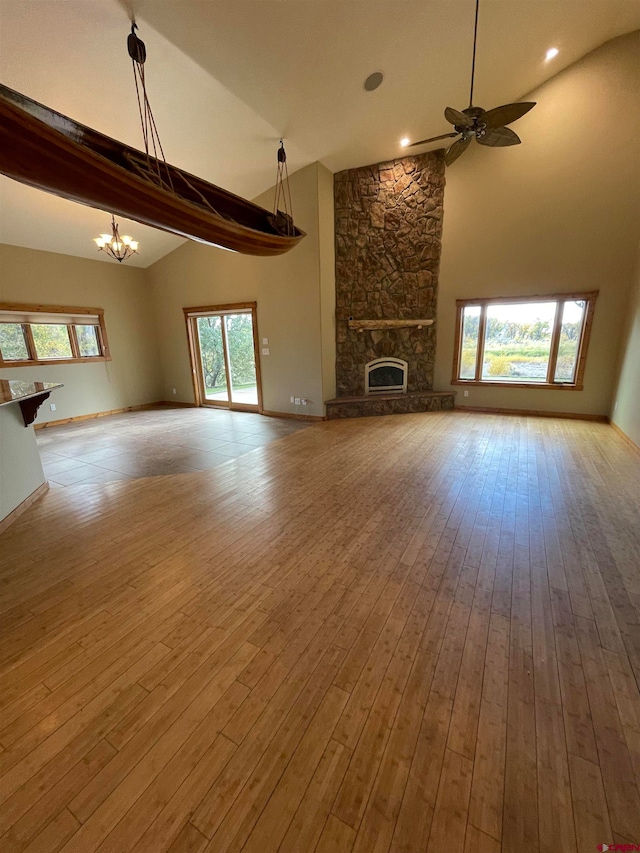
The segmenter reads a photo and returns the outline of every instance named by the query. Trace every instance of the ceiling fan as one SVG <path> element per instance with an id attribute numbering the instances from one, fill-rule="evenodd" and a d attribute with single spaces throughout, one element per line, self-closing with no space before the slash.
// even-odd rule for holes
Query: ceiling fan
<path id="1" fill-rule="evenodd" d="M 472 67 L 469 106 L 461 111 L 448 107 L 444 111 L 445 118 L 454 126 L 455 132 L 444 134 L 412 143 L 410 148 L 443 139 L 461 136 L 448 149 L 445 156 L 445 165 L 451 165 L 467 148 L 474 138 L 480 144 L 491 147 L 502 147 L 520 144 L 521 140 L 515 132 L 506 126 L 520 118 L 535 106 L 536 102 L 522 102 L 503 105 L 487 111 L 482 108 L 473 105 L 473 98 L 478 20 L 479 0 L 476 0 Z"/>

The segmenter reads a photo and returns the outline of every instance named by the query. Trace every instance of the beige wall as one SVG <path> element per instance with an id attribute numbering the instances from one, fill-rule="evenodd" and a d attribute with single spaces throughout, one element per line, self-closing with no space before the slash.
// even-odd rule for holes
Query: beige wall
<path id="1" fill-rule="evenodd" d="M 621 363 L 620 377 L 614 397 L 614 409 L 612 413 L 612 420 L 640 447 L 640 254 L 635 272 L 635 286 L 630 296 L 627 314 L 628 318 L 628 328 Z"/>
<path id="2" fill-rule="evenodd" d="M 65 387 L 53 393 L 38 412 L 38 423 L 158 401 L 161 397 L 155 333 L 148 286 L 144 270 L 103 262 L 0 244 L 0 302 L 34 303 L 103 308 L 112 361 L 81 364 L 59 364 L 44 366 L 5 368 L 0 370 L 0 377 L 61 382 Z M 56 412 L 50 412 L 49 403 L 56 404 Z"/>
<path id="3" fill-rule="evenodd" d="M 259 342 L 268 337 L 270 354 L 260 356 L 264 407 L 268 412 L 296 412 L 290 396 L 308 397 L 310 404 L 302 412 L 312 415 L 323 415 L 322 348 L 320 314 L 320 272 L 318 176 L 319 166 L 315 163 L 291 176 L 291 191 L 296 224 L 309 235 L 296 247 L 285 255 L 269 258 L 242 255 L 191 242 L 180 247 L 147 270 L 152 288 L 163 380 L 163 400 L 193 402 L 194 398 L 183 312 L 182 308 L 257 301 Z M 273 191 L 255 200 L 267 209 L 273 205 Z"/>
<path id="4" fill-rule="evenodd" d="M 0 407 L 0 522 L 15 509 L 39 487 L 44 483 L 43 468 L 35 439 L 33 425 L 25 428 L 19 404 L 13 403 Z"/>
<path id="5" fill-rule="evenodd" d="M 437 390 L 457 389 L 457 405 L 527 409 L 609 415 L 615 385 L 617 356 L 634 265 L 640 215 L 640 126 L 640 31 L 605 44 L 528 96 L 537 106 L 515 126 L 523 145 L 502 149 L 487 149 L 475 144 L 447 171 L 435 386 Z M 599 290 L 583 391 L 470 387 L 467 399 L 459 386 L 451 386 L 456 298 L 540 294 L 576 290 Z"/>

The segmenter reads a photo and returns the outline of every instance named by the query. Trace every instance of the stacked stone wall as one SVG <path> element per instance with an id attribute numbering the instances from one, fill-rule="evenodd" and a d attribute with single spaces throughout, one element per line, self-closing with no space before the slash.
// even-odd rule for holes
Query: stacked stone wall
<path id="1" fill-rule="evenodd" d="M 364 365 L 375 358 L 394 356 L 408 361 L 408 391 L 427 391 L 432 389 L 436 339 L 436 327 L 357 332 L 348 329 L 348 319 L 435 319 L 443 221 L 444 173 L 444 153 L 438 151 L 337 173 L 335 177 L 337 344 L 336 376 L 338 397 L 364 394 Z"/>

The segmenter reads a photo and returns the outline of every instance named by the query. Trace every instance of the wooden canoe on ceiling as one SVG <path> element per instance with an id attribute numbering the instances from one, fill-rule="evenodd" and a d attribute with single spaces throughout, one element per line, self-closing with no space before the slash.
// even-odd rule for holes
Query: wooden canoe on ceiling
<path id="1" fill-rule="evenodd" d="M 276 217 L 259 206 L 89 128 L 11 89 L 0 84 L 0 173 L 27 185 L 187 238 L 246 254 L 264 256 L 283 254 L 295 246 L 305 235 L 281 214 Z"/>

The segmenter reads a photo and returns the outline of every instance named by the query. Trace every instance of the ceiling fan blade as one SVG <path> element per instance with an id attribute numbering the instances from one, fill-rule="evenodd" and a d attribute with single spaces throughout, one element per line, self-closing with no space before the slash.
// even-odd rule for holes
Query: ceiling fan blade
<path id="1" fill-rule="evenodd" d="M 408 147 L 413 147 L 421 145 L 450 137 L 454 137 L 460 135 L 456 132 L 453 132 L 415 142 L 410 144 Z"/>
<path id="2" fill-rule="evenodd" d="M 481 119 L 488 129 L 503 127 L 519 119 L 535 106 L 537 102 L 522 102 L 503 105 L 487 111 Z"/>
<path id="3" fill-rule="evenodd" d="M 448 122 L 455 126 L 464 127 L 473 127 L 473 119 L 464 113 L 448 106 L 444 112 L 445 117 Z"/>
<path id="4" fill-rule="evenodd" d="M 448 167 L 456 160 L 457 160 L 466 149 L 474 137 L 472 134 L 465 138 L 464 137 L 453 143 L 451 147 L 448 150 L 445 156 L 445 162 Z"/>
<path id="5" fill-rule="evenodd" d="M 498 127 L 487 131 L 484 135 L 476 139 L 480 144 L 491 147 L 505 147 L 520 144 L 521 141 L 517 134 L 509 128 L 503 127 Z"/>

